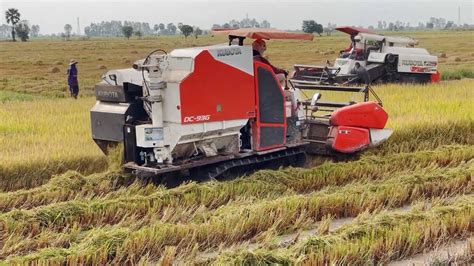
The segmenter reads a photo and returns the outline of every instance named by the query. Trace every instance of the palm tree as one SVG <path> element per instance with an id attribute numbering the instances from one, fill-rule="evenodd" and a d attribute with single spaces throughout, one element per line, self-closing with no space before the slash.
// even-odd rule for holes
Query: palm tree
<path id="1" fill-rule="evenodd" d="M 17 41 L 15 39 L 15 25 L 19 22 L 20 18 L 20 14 L 18 11 L 18 9 L 13 8 L 9 8 L 5 13 L 5 17 L 8 24 L 9 22 L 12 26 L 12 37 L 13 41 Z"/>

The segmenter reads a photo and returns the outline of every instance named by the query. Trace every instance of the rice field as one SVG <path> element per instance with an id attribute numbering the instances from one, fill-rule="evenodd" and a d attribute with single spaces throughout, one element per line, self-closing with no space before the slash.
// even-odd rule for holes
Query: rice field
<path id="1" fill-rule="evenodd" d="M 66 69 L 71 58 L 78 60 L 80 96 L 90 96 L 94 94 L 94 86 L 108 69 L 130 68 L 134 61 L 145 58 L 150 51 L 160 48 L 169 51 L 176 48 L 211 45 L 228 42 L 224 36 L 203 36 L 197 39 L 191 38 L 162 36 L 128 40 L 117 38 L 68 41 L 56 40 L 40 40 L 24 43 L 0 42 L 0 91 L 5 90 L 38 94 L 50 97 L 67 97 Z M 463 77 L 474 78 L 474 53 L 472 49 L 473 31 L 432 31 L 430 32 L 386 32 L 387 36 L 396 34 L 413 37 L 419 41 L 419 47 L 426 48 L 431 54 L 439 55 L 440 71 L 445 79 L 459 79 Z M 269 41 L 266 54 L 274 65 L 290 70 L 294 64 L 325 64 L 326 60 L 333 62 L 338 55 L 340 50 L 346 48 L 349 41 L 347 34 L 335 33 L 331 36 L 315 37 L 314 41 L 301 41 L 283 40 Z"/>
<path id="2" fill-rule="evenodd" d="M 88 111 L 94 103 L 93 86 L 106 69 L 126 67 L 152 49 L 214 44 L 226 40 L 212 37 L 185 40 L 177 37 L 139 40 L 104 39 L 66 42 L 43 40 L 26 43 L 0 43 L 0 265 L 47 264 L 109 264 L 284 265 L 345 265 L 388 264 L 458 243 L 459 255 L 441 259 L 425 257 L 428 264 L 473 264 L 474 242 L 474 182 L 474 79 L 451 80 L 429 85 L 378 85 L 373 88 L 382 99 L 389 116 L 389 127 L 395 130 L 393 136 L 381 146 L 344 161 L 333 161 L 327 158 L 313 157 L 307 168 L 283 168 L 276 170 L 263 170 L 224 182 L 188 183 L 172 189 L 144 184 L 121 172 L 118 166 L 120 150 L 107 159 L 91 140 Z M 442 70 L 459 79 L 474 69 L 474 54 L 465 36 L 473 32 L 411 33 L 432 53 L 446 53 L 447 57 L 440 61 Z M 336 55 L 332 53 L 346 44 L 345 36 L 337 35 L 315 39 L 314 43 L 269 42 L 269 55 L 275 64 L 289 68 L 294 63 L 317 63 Z M 80 60 L 81 97 L 77 100 L 65 98 L 66 90 L 64 70 L 70 56 Z M 462 57 L 461 62 L 452 63 L 450 57 Z M 60 73 L 51 73 L 54 67 L 60 68 Z M 294 52 L 295 44 L 302 49 Z M 30 71 L 21 73 L 26 66 Z"/>

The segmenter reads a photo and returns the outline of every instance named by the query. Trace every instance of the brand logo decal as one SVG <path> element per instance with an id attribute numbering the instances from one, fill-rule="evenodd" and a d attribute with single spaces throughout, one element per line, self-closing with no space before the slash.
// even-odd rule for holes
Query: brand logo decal
<path id="1" fill-rule="evenodd" d="M 237 55 L 241 55 L 242 53 L 241 49 L 237 47 L 231 47 L 233 48 L 229 48 L 219 49 L 217 51 L 217 57 L 232 56 Z"/>
<path id="2" fill-rule="evenodd" d="M 102 97 L 113 98 L 117 98 L 119 97 L 119 93 L 115 91 L 99 91 L 97 92 L 98 96 Z"/>
<path id="3" fill-rule="evenodd" d="M 408 59 L 406 60 L 402 60 L 402 65 L 409 66 L 423 66 L 423 61 L 421 60 L 412 60 Z"/>
<path id="4" fill-rule="evenodd" d="M 184 123 L 200 122 L 209 121 L 211 116 L 212 115 L 200 115 L 196 116 L 190 116 L 184 117 Z"/>

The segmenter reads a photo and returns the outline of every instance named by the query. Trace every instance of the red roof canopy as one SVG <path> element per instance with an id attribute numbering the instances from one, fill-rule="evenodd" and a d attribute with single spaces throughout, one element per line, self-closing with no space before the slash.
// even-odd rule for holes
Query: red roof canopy
<path id="1" fill-rule="evenodd" d="M 288 39 L 305 40 L 309 40 L 309 41 L 313 40 L 314 36 L 313 34 L 301 33 L 295 33 L 287 32 L 282 30 L 267 28 L 241 28 L 237 29 L 217 29 L 211 30 L 212 34 L 219 35 L 225 35 L 232 36 L 249 38 L 254 39 L 267 39 L 265 40 L 274 39 Z"/>
<path id="2" fill-rule="evenodd" d="M 374 31 L 368 29 L 356 27 L 348 26 L 339 26 L 335 28 L 337 29 L 336 30 L 352 35 L 353 34 L 363 33 L 376 34 Z"/>

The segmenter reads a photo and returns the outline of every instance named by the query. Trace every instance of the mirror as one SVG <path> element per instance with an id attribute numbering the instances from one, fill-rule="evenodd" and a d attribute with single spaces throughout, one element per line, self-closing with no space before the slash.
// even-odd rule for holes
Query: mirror
<path id="1" fill-rule="evenodd" d="M 315 93 L 312 97 L 311 102 L 311 106 L 314 106 L 319 99 L 321 98 L 321 94 L 319 93 Z"/>
<path id="2" fill-rule="evenodd" d="M 109 79 L 115 82 L 115 85 L 118 85 L 117 80 L 117 76 L 114 74 L 110 74 L 109 77 Z"/>

